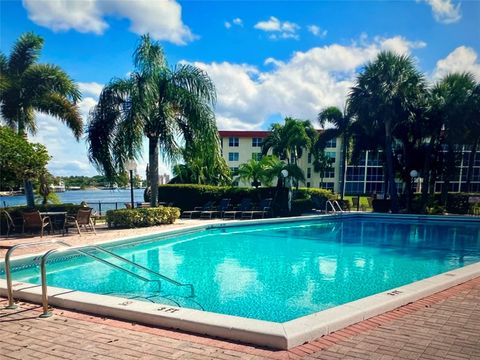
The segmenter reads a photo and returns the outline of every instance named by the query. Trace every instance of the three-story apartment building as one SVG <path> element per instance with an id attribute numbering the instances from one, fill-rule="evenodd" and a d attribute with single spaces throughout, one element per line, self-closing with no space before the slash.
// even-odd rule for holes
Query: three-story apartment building
<path id="1" fill-rule="evenodd" d="M 366 151 L 356 165 L 350 164 L 344 169 L 343 162 L 342 141 L 340 137 L 329 142 L 325 150 L 326 155 L 333 158 L 332 171 L 325 173 L 322 187 L 337 192 L 341 192 L 341 173 L 345 173 L 345 194 L 361 194 L 382 193 L 384 187 L 383 164 L 379 153 Z M 270 131 L 219 131 L 222 147 L 222 154 L 233 174 L 237 173 L 239 165 L 253 158 L 260 159 L 263 139 L 269 135 Z M 456 192 L 465 191 L 466 178 L 470 148 L 466 146 L 459 146 L 458 151 L 462 153 L 457 163 L 455 175 L 451 182 L 449 191 Z M 306 178 L 305 187 L 320 187 L 321 180 L 319 174 L 313 170 L 313 155 L 305 150 L 298 162 L 299 167 L 303 170 Z M 474 160 L 472 183 L 472 190 L 480 193 L 480 150 Z M 443 182 L 439 181 L 435 184 L 435 191 L 440 191 Z M 250 186 L 250 184 L 239 182 L 234 185 L 243 186 Z M 420 190 L 420 186 L 416 186 L 417 190 Z"/>

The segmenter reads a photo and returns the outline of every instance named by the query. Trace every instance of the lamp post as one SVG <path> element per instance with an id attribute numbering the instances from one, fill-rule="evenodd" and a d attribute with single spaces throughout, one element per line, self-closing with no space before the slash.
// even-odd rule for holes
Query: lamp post
<path id="1" fill-rule="evenodd" d="M 418 171 L 414 170 L 411 170 L 409 174 L 411 178 L 411 182 L 410 186 L 412 187 L 413 183 L 415 182 L 419 175 Z M 416 189 L 415 190 L 416 192 Z"/>
<path id="2" fill-rule="evenodd" d="M 281 172 L 281 174 L 284 179 L 284 185 L 288 188 L 287 207 L 288 211 L 288 215 L 290 215 L 291 211 L 291 202 L 292 196 L 291 192 L 290 183 L 287 179 L 287 178 L 289 174 L 288 170 L 284 169 Z"/>
<path id="3" fill-rule="evenodd" d="M 131 200 L 131 207 L 133 210 L 134 206 L 134 198 L 133 179 L 133 172 L 136 170 L 137 166 L 135 160 L 131 159 L 126 162 L 126 168 L 129 172 L 130 176 L 130 180 Z"/>

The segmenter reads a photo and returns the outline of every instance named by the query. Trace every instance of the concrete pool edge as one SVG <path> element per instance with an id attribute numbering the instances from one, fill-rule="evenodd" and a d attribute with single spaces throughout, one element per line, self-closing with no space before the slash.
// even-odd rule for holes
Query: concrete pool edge
<path id="1" fill-rule="evenodd" d="M 59 307 L 145 324 L 169 328 L 277 349 L 289 349 L 358 322 L 389 311 L 480 276 L 480 262 L 376 294 L 319 312 L 282 323 L 278 323 L 171 306 L 144 302 L 116 297 L 57 288 L 49 286 L 49 304 Z M 163 232 L 158 235 L 167 235 L 205 229 L 241 225 L 304 221 L 332 217 L 331 215 L 290 218 L 288 219 L 271 219 L 198 225 Z M 15 297 L 35 303 L 41 303 L 41 286 L 14 281 Z M 101 243 L 116 246 L 135 239 L 142 239 L 148 236 L 135 236 Z M 460 220 L 477 223 L 479 219 L 462 217 L 433 218 L 429 216 L 428 219 L 437 220 Z M 0 295 L 6 296 L 6 281 L 0 278 Z M 332 216 L 360 217 L 364 214 L 346 213 Z M 390 214 L 365 214 L 370 217 L 380 217 L 393 218 Z M 418 215 L 393 216 L 400 218 L 419 219 Z M 27 255 L 20 258 L 30 258 L 35 255 Z"/>
<path id="2" fill-rule="evenodd" d="M 56 307 L 139 323 L 215 337 L 274 349 L 287 350 L 359 322 L 395 309 L 420 299 L 468 281 L 480 276 L 480 263 L 476 263 L 422 280 L 309 315 L 282 323 L 271 322 L 166 305 L 150 303 L 105 295 L 101 295 L 53 287 L 49 287 L 49 303 Z M 41 286 L 16 281 L 13 285 L 16 298 L 35 303 L 41 303 Z M 6 296 L 6 281 L 0 278 L 0 296 Z"/>

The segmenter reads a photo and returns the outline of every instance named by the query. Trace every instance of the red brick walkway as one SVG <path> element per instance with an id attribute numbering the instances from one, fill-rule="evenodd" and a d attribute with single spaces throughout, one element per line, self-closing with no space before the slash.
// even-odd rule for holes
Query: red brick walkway
<path id="1" fill-rule="evenodd" d="M 20 310 L 4 310 L 5 300 L 0 298 L 0 359 L 44 359 L 49 358 L 88 359 L 233 359 L 255 359 L 266 358 L 287 359 L 312 358 L 325 359 L 371 359 L 375 360 L 414 359 L 434 360 L 441 359 L 480 359 L 480 277 L 468 282 L 387 313 L 351 326 L 310 343 L 288 351 L 273 351 L 187 334 L 57 309 L 51 319 L 39 319 L 39 306 L 21 302 Z"/>

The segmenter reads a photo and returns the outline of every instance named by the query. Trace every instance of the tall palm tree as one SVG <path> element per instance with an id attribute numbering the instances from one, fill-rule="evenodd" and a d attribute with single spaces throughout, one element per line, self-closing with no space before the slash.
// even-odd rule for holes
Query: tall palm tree
<path id="1" fill-rule="evenodd" d="M 81 94 L 75 82 L 58 66 L 51 64 L 42 64 L 38 62 L 44 42 L 41 37 L 30 32 L 21 35 L 14 45 L 9 57 L 0 52 L 0 111 L 3 121 L 10 127 L 26 138 L 28 133 L 33 134 L 37 133 L 36 112 L 44 113 L 53 116 L 61 121 L 71 129 L 76 139 L 79 139 L 83 131 L 82 119 L 76 102 L 81 99 Z M 30 180 L 25 180 L 25 191 L 28 206 L 33 207 L 34 203 L 33 188 Z"/>
<path id="2" fill-rule="evenodd" d="M 374 61 L 367 64 L 363 70 L 358 76 L 349 96 L 348 103 L 349 108 L 357 118 L 361 122 L 367 127 L 383 129 L 385 136 L 383 148 L 386 164 L 386 174 L 392 205 L 392 212 L 396 212 L 398 208 L 392 145 L 394 131 L 399 124 L 407 121 L 415 108 L 418 101 L 419 93 L 422 93 L 425 86 L 425 82 L 423 74 L 417 70 L 413 61 L 409 56 L 396 54 L 389 51 L 380 53 Z"/>
<path id="3" fill-rule="evenodd" d="M 442 188 L 442 202 L 446 203 L 450 184 L 455 169 L 456 153 L 455 148 L 456 144 L 469 143 L 475 144 L 475 140 L 479 137 L 478 109 L 475 108 L 476 83 L 474 77 L 471 73 L 452 73 L 447 75 L 436 84 L 432 90 L 433 98 L 434 110 L 437 122 L 437 127 L 436 134 L 440 133 L 438 141 L 446 152 L 443 163 L 442 172 L 443 185 Z"/>
<path id="4" fill-rule="evenodd" d="M 249 182 L 251 181 L 251 185 L 257 188 L 261 186 L 262 182 L 265 182 L 267 178 L 266 173 L 265 161 L 266 157 L 260 160 L 252 159 L 240 165 L 238 171 L 239 179 Z"/>
<path id="5" fill-rule="evenodd" d="M 166 62 L 162 48 L 158 42 L 152 41 L 148 35 L 143 35 L 134 54 L 134 70 L 127 79 L 113 79 L 101 92 L 97 106 L 91 112 L 88 130 L 89 154 L 90 160 L 110 178 L 123 169 L 125 161 L 130 158 L 139 158 L 144 136 L 148 138 L 149 148 L 149 170 L 151 189 L 151 205 L 156 207 L 158 200 L 158 158 L 160 152 L 164 160 L 171 161 L 178 159 L 181 153 L 181 141 L 187 147 L 202 141 L 208 151 L 220 153 L 220 142 L 212 108 L 216 100 L 216 93 L 214 84 L 205 72 L 191 65 L 183 64 L 170 68 Z"/>
<path id="6" fill-rule="evenodd" d="M 340 175 L 341 183 L 341 199 L 343 200 L 345 189 L 345 172 L 347 165 L 347 155 L 349 142 L 352 135 L 352 126 L 354 122 L 353 116 L 345 109 L 343 114 L 341 110 L 334 106 L 326 108 L 318 114 L 318 120 L 320 125 L 324 130 L 318 137 L 318 139 L 314 146 L 317 153 L 325 149 L 328 141 L 341 137 L 342 145 L 342 159 L 340 160 L 343 165 L 343 170 Z M 333 128 L 324 129 L 327 122 L 332 124 Z"/>

